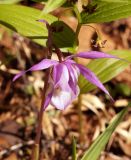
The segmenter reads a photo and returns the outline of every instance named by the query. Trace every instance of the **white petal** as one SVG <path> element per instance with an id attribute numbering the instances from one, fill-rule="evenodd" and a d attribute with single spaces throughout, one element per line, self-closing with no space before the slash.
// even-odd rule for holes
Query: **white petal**
<path id="1" fill-rule="evenodd" d="M 66 88 L 67 86 L 66 90 L 62 90 L 62 88 L 57 88 L 53 94 L 53 96 L 51 100 L 52 105 L 56 107 L 57 109 L 64 110 L 68 105 L 72 103 L 73 100 L 78 96 L 79 92 L 79 87 L 77 86 L 76 85 L 77 91 L 75 95 L 71 88 L 67 85 Z"/>

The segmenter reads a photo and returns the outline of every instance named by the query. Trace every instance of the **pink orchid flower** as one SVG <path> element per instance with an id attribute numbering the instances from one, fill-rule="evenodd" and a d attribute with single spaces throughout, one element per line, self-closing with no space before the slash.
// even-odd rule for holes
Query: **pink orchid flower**
<path id="1" fill-rule="evenodd" d="M 46 93 L 46 99 L 44 104 L 43 105 L 43 110 L 45 110 L 49 104 L 50 103 L 55 107 L 58 109 L 63 110 L 78 96 L 79 92 L 78 80 L 78 76 L 81 74 L 91 83 L 99 88 L 103 91 L 108 95 L 109 95 L 112 100 L 113 100 L 109 93 L 100 81 L 91 70 L 88 69 L 84 66 L 80 64 L 78 64 L 74 61 L 71 59 L 74 57 L 78 57 L 90 59 L 112 58 L 120 59 L 117 57 L 106 53 L 94 51 L 90 51 L 88 52 L 81 52 L 77 54 L 66 57 L 62 62 L 56 61 L 57 60 L 44 59 L 27 70 L 21 72 L 14 77 L 13 80 L 14 81 L 29 71 L 34 71 L 43 70 L 49 68 L 51 68 L 51 71 L 49 79 L 49 87 Z"/>

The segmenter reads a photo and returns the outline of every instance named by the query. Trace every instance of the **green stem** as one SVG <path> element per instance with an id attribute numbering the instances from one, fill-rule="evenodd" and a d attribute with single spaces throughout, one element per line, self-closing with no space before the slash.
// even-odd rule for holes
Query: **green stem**
<path id="1" fill-rule="evenodd" d="M 74 137 L 72 137 L 72 160 L 77 160 L 77 154 L 76 151 L 77 153 L 76 148 L 76 141 Z"/>
<path id="2" fill-rule="evenodd" d="M 76 5 L 74 5 L 74 11 L 78 20 L 78 24 L 76 30 L 75 36 L 74 49 L 76 53 L 78 42 L 78 36 L 82 25 L 82 21 L 80 13 Z M 81 143 L 83 141 L 83 137 L 82 126 L 82 120 L 83 122 L 82 117 L 81 102 L 81 95 L 79 95 L 78 100 L 78 110 L 79 124 L 79 136 Z M 79 60 L 75 59 L 76 62 Z"/>
<path id="3" fill-rule="evenodd" d="M 83 120 L 82 116 L 81 103 L 81 99 L 82 101 L 81 93 L 78 98 L 78 109 L 79 123 L 79 138 L 82 143 L 83 139 L 83 133 L 82 126 L 83 122 L 82 124 Z"/>
<path id="4" fill-rule="evenodd" d="M 75 13 L 78 20 L 78 23 L 75 34 L 75 39 L 73 47 L 75 52 L 76 52 L 79 41 L 78 43 L 78 37 L 82 24 L 81 25 L 82 21 L 81 16 L 78 9 L 76 5 L 74 5 L 74 9 L 73 7 Z"/>
<path id="5" fill-rule="evenodd" d="M 74 8 L 73 8 L 78 20 L 78 24 L 79 22 L 81 25 L 82 21 L 81 16 L 79 11 L 76 5 L 74 5 Z"/>

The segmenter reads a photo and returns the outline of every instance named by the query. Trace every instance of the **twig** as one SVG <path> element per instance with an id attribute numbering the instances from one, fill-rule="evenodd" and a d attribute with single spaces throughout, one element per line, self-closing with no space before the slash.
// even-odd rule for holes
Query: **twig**
<path id="1" fill-rule="evenodd" d="M 19 149 L 25 146 L 30 146 L 34 144 L 34 141 L 32 140 L 30 140 L 26 142 L 23 142 L 16 144 L 12 146 L 8 149 L 3 149 L 5 150 L 0 151 L 0 159 L 4 156 Z"/>

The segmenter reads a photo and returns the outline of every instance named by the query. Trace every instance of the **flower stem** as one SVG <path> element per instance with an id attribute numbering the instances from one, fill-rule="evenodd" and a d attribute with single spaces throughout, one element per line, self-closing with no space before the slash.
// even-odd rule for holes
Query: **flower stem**
<path id="1" fill-rule="evenodd" d="M 79 123 L 79 139 L 81 143 L 83 140 L 83 133 L 82 126 L 83 122 L 82 124 L 83 120 L 82 116 L 81 103 L 81 99 L 82 101 L 81 93 L 78 97 L 78 109 Z"/>
<path id="2" fill-rule="evenodd" d="M 61 62 L 62 62 L 63 57 L 64 58 L 62 53 L 60 49 L 56 47 L 58 46 L 54 45 L 55 51 L 58 57 L 60 63 Z"/>
<path id="3" fill-rule="evenodd" d="M 37 132 L 35 139 L 35 143 L 33 147 L 32 158 L 31 160 L 39 160 L 40 146 L 39 148 L 41 134 L 42 128 L 42 121 L 44 112 L 43 107 L 43 105 L 45 101 L 46 96 L 46 92 L 48 88 L 48 83 L 50 71 L 50 69 L 47 69 L 46 72 L 44 89 L 43 90 L 42 99 L 41 106 L 40 110 L 38 114 L 38 124 L 36 132 Z"/>
<path id="4" fill-rule="evenodd" d="M 79 11 L 75 3 L 73 10 L 74 8 L 74 11 L 78 20 L 78 24 L 79 22 L 81 25 L 82 21 L 81 16 Z"/>
<path id="5" fill-rule="evenodd" d="M 42 95 L 42 99 L 41 106 L 38 116 L 38 124 L 36 132 L 37 133 L 35 139 L 35 143 L 32 151 L 32 155 L 31 160 L 40 160 L 40 142 L 42 127 L 42 123 L 43 115 L 45 110 L 44 106 L 46 98 L 46 94 L 48 87 L 49 84 L 48 84 L 50 73 L 50 69 L 47 69 L 45 73 L 45 78 L 43 91 Z M 51 59 L 52 53 L 53 42 L 52 37 L 52 31 L 49 24 L 47 23 L 46 22 L 46 26 L 48 30 L 48 34 L 47 45 L 46 57 L 49 59 Z"/>
<path id="6" fill-rule="evenodd" d="M 78 41 L 78 36 L 82 25 L 82 21 L 80 13 L 76 5 L 74 5 L 74 11 L 78 20 L 78 23 L 75 34 L 75 41 L 74 45 L 75 51 L 77 48 L 77 46 L 79 42 Z M 81 102 L 81 95 L 79 95 L 78 100 L 78 110 L 79 124 L 79 138 L 81 142 L 83 141 L 83 137 L 82 124 L 83 119 L 82 118 Z M 75 59 L 75 61 L 78 61 L 78 59 Z"/>
<path id="7" fill-rule="evenodd" d="M 73 8 L 77 18 L 78 22 L 78 23 L 75 34 L 75 39 L 73 48 L 76 50 L 77 47 L 79 42 L 78 39 L 78 37 L 82 24 L 81 25 L 82 21 L 81 16 L 79 11 L 76 5 L 74 5 L 74 8 Z"/>

